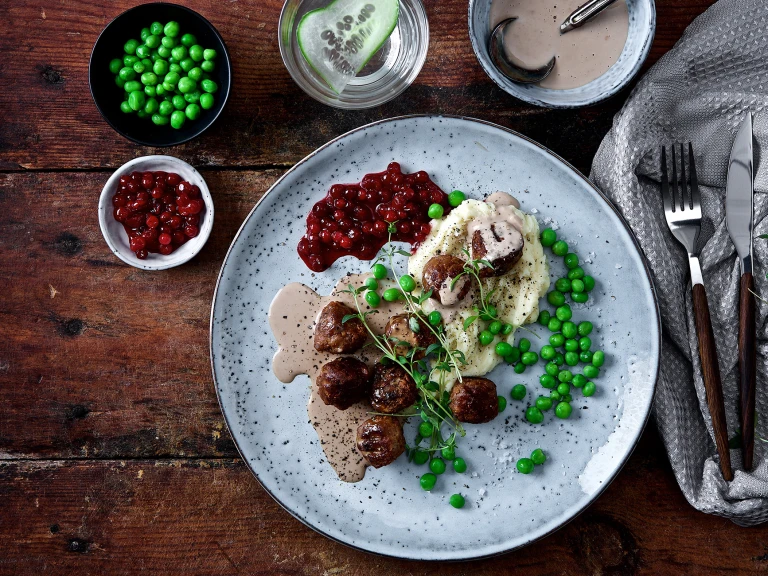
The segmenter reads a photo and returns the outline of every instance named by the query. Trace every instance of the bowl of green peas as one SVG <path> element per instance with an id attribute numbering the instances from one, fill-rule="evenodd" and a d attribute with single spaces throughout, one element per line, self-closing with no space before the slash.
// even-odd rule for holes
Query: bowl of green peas
<path id="1" fill-rule="evenodd" d="M 197 12 L 183 6 L 165 3 L 150 3 L 137 6 L 119 15 L 102 31 L 93 48 L 89 68 L 89 80 L 92 97 L 103 118 L 121 135 L 139 144 L 150 146 L 172 146 L 191 140 L 212 125 L 223 110 L 229 95 L 231 83 L 231 67 L 229 55 L 223 39 L 213 25 Z"/>

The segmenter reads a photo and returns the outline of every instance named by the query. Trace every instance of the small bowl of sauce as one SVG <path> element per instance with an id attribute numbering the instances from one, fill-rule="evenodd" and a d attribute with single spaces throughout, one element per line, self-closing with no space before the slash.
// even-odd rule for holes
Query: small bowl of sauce
<path id="1" fill-rule="evenodd" d="M 561 34 L 559 26 L 571 13 L 584 4 L 584 0 L 469 0 L 469 27 L 472 46 L 483 69 L 496 84 L 508 93 L 520 99 L 539 106 L 554 108 L 573 108 L 594 104 L 617 93 L 636 75 L 648 55 L 655 32 L 655 0 L 619 0 L 580 28 Z M 510 61 L 523 67 L 531 69 L 546 65 L 551 58 L 556 58 L 556 65 L 548 77 L 536 84 L 523 84 L 512 81 L 501 73 L 492 62 L 489 52 L 489 43 L 492 31 L 499 22 L 515 16 L 516 21 L 507 26 L 504 39 L 505 51 Z"/>

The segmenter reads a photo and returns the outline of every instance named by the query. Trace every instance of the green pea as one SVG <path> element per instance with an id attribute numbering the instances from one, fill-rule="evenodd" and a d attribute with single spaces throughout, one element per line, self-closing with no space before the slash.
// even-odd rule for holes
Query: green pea
<path id="1" fill-rule="evenodd" d="M 203 53 L 204 59 L 208 61 L 214 60 L 217 56 L 217 53 L 215 49 L 205 49 Z"/>
<path id="2" fill-rule="evenodd" d="M 379 280 L 383 279 L 387 277 L 387 270 L 384 265 L 380 263 L 375 263 L 371 269 L 374 277 Z"/>
<path id="3" fill-rule="evenodd" d="M 489 324 L 488 329 L 492 334 L 496 335 L 500 333 L 502 328 L 502 323 L 499 321 L 494 321 Z"/>
<path id="4" fill-rule="evenodd" d="M 571 281 L 566 278 L 559 278 L 555 283 L 555 288 L 559 291 L 563 293 L 571 291 Z"/>
<path id="5" fill-rule="evenodd" d="M 185 34 L 181 36 L 180 41 L 183 46 L 189 47 L 197 43 L 197 39 L 193 34 L 189 33 L 185 33 Z"/>
<path id="6" fill-rule="evenodd" d="M 580 350 L 583 351 L 588 351 L 591 347 L 591 339 L 585 336 L 580 338 L 578 342 Z"/>
<path id="7" fill-rule="evenodd" d="M 578 333 L 576 324 L 570 321 L 567 321 L 563 323 L 561 330 L 563 335 L 567 338 L 574 338 Z"/>
<path id="8" fill-rule="evenodd" d="M 550 362 L 545 365 L 545 370 L 546 374 L 553 376 L 557 376 L 559 372 L 559 369 L 558 364 L 554 363 L 555 362 Z"/>
<path id="9" fill-rule="evenodd" d="M 584 272 L 582 268 L 578 266 L 568 271 L 567 277 L 571 280 L 578 279 L 582 279 L 584 276 Z"/>
<path id="10" fill-rule="evenodd" d="M 603 351 L 598 350 L 594 352 L 592 360 L 592 365 L 597 368 L 601 367 L 604 363 L 605 359 L 605 355 Z"/>
<path id="11" fill-rule="evenodd" d="M 124 86 L 124 90 L 129 93 L 136 91 L 140 91 L 143 90 L 143 86 L 137 81 L 136 80 L 125 82 Z"/>
<path id="12" fill-rule="evenodd" d="M 123 58 L 123 62 L 124 66 L 131 67 L 137 62 L 142 60 L 134 55 L 130 55 L 126 54 Z"/>
<path id="13" fill-rule="evenodd" d="M 120 104 L 120 108 L 122 112 L 127 113 L 131 113 L 134 111 L 131 107 L 128 101 L 124 101 Z"/>
<path id="14" fill-rule="evenodd" d="M 574 292 L 571 293 L 571 298 L 573 302 L 580 303 L 586 303 L 588 300 L 588 294 L 585 292 L 580 293 Z"/>
<path id="15" fill-rule="evenodd" d="M 137 111 L 143 108 L 146 101 L 146 97 L 142 90 L 131 91 L 128 98 L 128 102 L 130 106 L 133 110 Z"/>
<path id="16" fill-rule="evenodd" d="M 164 59 L 168 59 L 171 55 L 171 48 L 164 46 L 166 45 L 161 45 L 161 46 L 157 48 L 157 52 L 160 57 Z"/>
<path id="17" fill-rule="evenodd" d="M 178 22 L 174 21 L 169 21 L 165 26 L 163 30 L 164 34 L 174 38 L 179 35 L 180 30 L 180 26 Z"/>
<path id="18" fill-rule="evenodd" d="M 429 459 L 429 452 L 425 450 L 421 449 L 416 449 L 413 453 L 412 457 L 415 464 L 422 465 L 426 463 Z"/>
<path id="19" fill-rule="evenodd" d="M 579 260 L 578 256 L 574 253 L 567 253 L 564 258 L 564 262 L 567 268 L 570 269 L 576 268 L 579 264 Z"/>
<path id="20" fill-rule="evenodd" d="M 533 461 L 529 458 L 520 458 L 516 464 L 518 471 L 524 474 L 529 474 L 533 471 L 534 467 Z"/>
<path id="21" fill-rule="evenodd" d="M 141 45 L 136 48 L 136 56 L 140 57 L 141 58 L 149 58 L 151 54 L 151 48 L 148 48 L 150 47 L 143 45 Z"/>
<path id="22" fill-rule="evenodd" d="M 557 382 L 554 377 L 548 374 L 543 374 L 539 379 L 540 384 L 545 388 L 549 389 L 554 388 Z"/>
<path id="23" fill-rule="evenodd" d="M 555 390 L 550 393 L 550 398 L 553 402 L 557 402 L 561 400 L 561 397 L 559 393 Z"/>
<path id="24" fill-rule="evenodd" d="M 150 86 L 155 86 L 158 81 L 157 75 L 153 72 L 147 72 L 141 75 L 141 80 L 142 84 Z"/>
<path id="25" fill-rule="evenodd" d="M 528 352 L 531 347 L 531 341 L 525 338 L 521 338 L 519 342 L 518 343 L 518 348 L 523 352 Z"/>
<path id="26" fill-rule="evenodd" d="M 374 278 L 367 278 L 364 283 L 365 288 L 375 291 L 378 290 L 379 286 L 378 281 Z"/>
<path id="27" fill-rule="evenodd" d="M 514 326 L 510 324 L 504 323 L 502 324 L 501 333 L 502 335 L 506 336 L 510 335 L 513 331 L 514 330 Z"/>
<path id="28" fill-rule="evenodd" d="M 577 330 L 579 335 L 584 336 L 588 336 L 592 332 L 593 328 L 593 324 L 588 321 L 583 321 L 578 324 Z"/>
<path id="29" fill-rule="evenodd" d="M 557 239 L 556 232 L 550 228 L 545 228 L 541 233 L 541 244 L 545 247 L 549 247 L 554 245 Z"/>
<path id="30" fill-rule="evenodd" d="M 572 367 L 577 366 L 579 362 L 579 354 L 574 351 L 568 351 L 564 356 L 565 364 Z"/>
<path id="31" fill-rule="evenodd" d="M 575 374 L 572 379 L 572 383 L 575 388 L 582 388 L 586 383 L 587 382 L 586 377 L 581 374 Z"/>
<path id="32" fill-rule="evenodd" d="M 449 504 L 454 508 L 459 509 L 463 508 L 465 504 L 465 500 L 462 495 L 457 493 L 450 496 L 449 500 Z"/>
<path id="33" fill-rule="evenodd" d="M 173 62 L 169 64 L 169 72 L 171 72 L 177 74 L 181 77 L 183 70 L 179 64 Z"/>
<path id="34" fill-rule="evenodd" d="M 547 325 L 548 329 L 552 332 L 556 332 L 560 331 L 562 326 L 562 322 L 558 319 L 555 317 L 551 317 Z"/>
<path id="35" fill-rule="evenodd" d="M 467 465 L 463 458 L 457 458 L 453 460 L 453 463 L 454 471 L 458 473 L 462 473 L 466 471 L 467 469 Z"/>
<path id="36" fill-rule="evenodd" d="M 502 396 L 498 396 L 498 412 L 500 413 L 504 411 L 507 405 L 507 403 L 506 399 Z"/>
<path id="37" fill-rule="evenodd" d="M 538 407 L 534 406 L 530 406 L 526 409 L 525 416 L 527 421 L 533 424 L 540 424 L 543 420 L 543 413 Z"/>
<path id="38" fill-rule="evenodd" d="M 140 42 L 134 39 L 130 39 L 125 43 L 123 48 L 125 53 L 131 55 L 135 53 L 137 48 Z"/>
<path id="39" fill-rule="evenodd" d="M 593 354 L 591 351 L 581 351 L 579 355 L 581 362 L 586 363 L 590 363 L 592 362 Z"/>
<path id="40" fill-rule="evenodd" d="M 535 465 L 543 465 L 546 460 L 546 455 L 540 448 L 536 448 L 531 454 L 531 459 Z"/>
<path id="41" fill-rule="evenodd" d="M 496 354 L 500 356 L 505 357 L 512 354 L 512 346 L 506 342 L 500 342 L 496 344 L 495 349 Z"/>
<path id="42" fill-rule="evenodd" d="M 427 491 L 431 491 L 434 487 L 436 483 L 437 478 L 434 474 L 430 472 L 425 474 L 421 476 L 420 481 L 420 485 L 423 490 Z"/>
<path id="43" fill-rule="evenodd" d="M 556 391 L 562 396 L 567 395 L 570 391 L 570 386 L 567 382 L 563 382 L 557 385 Z"/>
<path id="44" fill-rule="evenodd" d="M 218 86 L 215 81 L 208 79 L 204 79 L 206 80 L 202 80 L 201 85 L 202 90 L 208 93 L 214 93 L 218 90 Z"/>
<path id="45" fill-rule="evenodd" d="M 514 371 L 516 374 L 520 374 L 524 373 L 526 369 L 526 365 L 521 362 L 518 362 L 514 367 Z"/>
<path id="46" fill-rule="evenodd" d="M 572 408 L 570 404 L 566 402 L 559 402 L 555 408 L 555 415 L 561 419 L 565 419 L 569 418 L 572 412 Z"/>
<path id="47" fill-rule="evenodd" d="M 153 64 L 153 60 L 148 57 L 141 59 L 141 63 L 144 64 L 145 68 L 148 69 L 152 68 Z"/>
<path id="48" fill-rule="evenodd" d="M 189 78 L 196 81 L 200 81 L 202 78 L 203 72 L 201 68 L 197 67 L 192 67 L 187 73 Z"/>
<path id="49" fill-rule="evenodd" d="M 158 111 L 159 105 L 158 101 L 154 98 L 150 97 L 146 102 L 143 109 L 147 114 L 152 115 Z"/>
<path id="50" fill-rule="evenodd" d="M 434 474 L 439 475 L 443 474 L 445 472 L 446 468 L 445 462 L 442 459 L 436 458 L 432 459 L 429 465 L 430 469 Z"/>
<path id="51" fill-rule="evenodd" d="M 466 198 L 466 196 L 463 192 L 458 190 L 453 190 L 448 196 L 448 201 L 450 206 L 455 207 L 459 206 Z"/>
<path id="52" fill-rule="evenodd" d="M 384 291 L 382 295 L 383 299 L 388 302 L 394 302 L 400 299 L 402 293 L 396 288 L 389 288 Z"/>
<path id="53" fill-rule="evenodd" d="M 569 305 L 565 304 L 566 305 L 561 306 L 556 309 L 556 315 L 558 319 L 564 322 L 570 320 L 572 317 L 572 312 Z"/>
<path id="54" fill-rule="evenodd" d="M 196 44 L 189 47 L 189 56 L 196 62 L 202 62 L 204 59 L 204 51 L 201 45 Z"/>
<path id="55" fill-rule="evenodd" d="M 551 398 L 544 396 L 539 396 L 536 400 L 535 404 L 538 409 L 542 411 L 546 411 L 551 409 L 553 403 Z"/>
<path id="56" fill-rule="evenodd" d="M 147 118 L 150 116 L 142 109 L 136 111 L 137 117 L 141 119 Z"/>
<path id="57" fill-rule="evenodd" d="M 555 255 L 560 256 L 565 256 L 568 252 L 568 246 L 566 242 L 559 240 L 552 245 L 552 250 Z"/>
<path id="58" fill-rule="evenodd" d="M 549 303 L 553 306 L 557 307 L 562 306 L 565 302 L 565 298 L 562 292 L 556 290 L 552 290 L 547 295 L 547 299 Z"/>
<path id="59" fill-rule="evenodd" d="M 177 88 L 183 94 L 185 94 L 194 91 L 197 87 L 197 83 L 193 80 L 187 77 L 183 77 L 179 80 Z"/>
<path id="60" fill-rule="evenodd" d="M 179 110 L 175 110 L 171 115 L 170 120 L 171 127 L 175 129 L 179 129 L 183 127 L 186 119 L 185 113 Z"/>
<path id="61" fill-rule="evenodd" d="M 154 61 L 153 67 L 153 71 L 156 75 L 164 77 L 169 71 L 169 65 L 167 61 L 162 59 Z"/>
<path id="62" fill-rule="evenodd" d="M 519 361 L 521 354 L 519 349 L 513 346 L 511 352 L 504 356 L 504 360 L 509 364 L 514 364 Z"/>
<path id="63" fill-rule="evenodd" d="M 563 382 L 567 383 L 571 381 L 573 376 L 571 372 L 568 370 L 560 370 L 557 375 L 558 379 L 561 383 Z"/>
<path id="64" fill-rule="evenodd" d="M 549 341 L 551 346 L 555 348 L 563 346 L 565 339 L 564 335 L 560 333 L 555 333 L 550 336 Z"/>
<path id="65" fill-rule="evenodd" d="M 595 280 L 592 276 L 586 275 L 581 279 L 584 283 L 585 291 L 589 292 L 593 290 L 595 286 Z"/>
<path id="66" fill-rule="evenodd" d="M 558 352 L 553 360 L 553 361 L 557 366 L 561 366 L 564 362 L 564 355 Z"/>
<path id="67" fill-rule="evenodd" d="M 435 326 L 439 326 L 443 320 L 440 312 L 436 310 L 429 313 L 428 317 L 428 321 L 430 325 Z"/>
<path id="68" fill-rule="evenodd" d="M 134 63 L 133 67 L 132 67 L 135 73 L 137 74 L 141 74 L 145 72 L 146 68 L 146 67 L 143 61 L 139 61 L 139 62 Z"/>
<path id="69" fill-rule="evenodd" d="M 181 78 L 179 74 L 175 72 L 170 72 L 164 76 L 164 83 L 171 84 L 169 85 L 176 86 L 177 84 Z"/>
<path id="70" fill-rule="evenodd" d="M 131 67 L 126 66 L 121 69 L 118 74 L 120 78 L 124 80 L 124 81 L 128 81 L 133 80 L 136 76 L 136 71 Z"/>
<path id="71" fill-rule="evenodd" d="M 428 214 L 429 218 L 434 219 L 439 219 L 443 217 L 444 211 L 443 206 L 437 203 L 434 203 L 429 206 L 427 215 Z"/>
<path id="72" fill-rule="evenodd" d="M 150 32 L 154 35 L 159 35 L 163 33 L 163 26 L 160 22 L 154 21 L 150 26 Z"/>
<path id="73" fill-rule="evenodd" d="M 209 73 L 214 71 L 215 67 L 215 65 L 213 61 L 203 61 L 203 62 L 199 64 L 203 71 Z"/>
<path id="74" fill-rule="evenodd" d="M 541 348 L 540 353 L 541 358 L 545 360 L 550 360 L 554 358 L 556 354 L 555 348 L 551 345 L 546 345 Z"/>
<path id="75" fill-rule="evenodd" d="M 399 284 L 403 291 L 408 293 L 413 291 L 417 287 L 414 278 L 410 275 L 402 275 L 399 280 Z"/>
<path id="76" fill-rule="evenodd" d="M 150 34 L 144 41 L 146 46 L 151 50 L 156 49 L 161 45 L 161 40 L 160 36 L 154 34 Z"/>
<path id="77" fill-rule="evenodd" d="M 120 70 L 123 66 L 123 62 L 119 59 L 115 58 L 116 59 L 111 60 L 109 65 L 109 69 L 112 74 L 118 74 Z"/>
<path id="78" fill-rule="evenodd" d="M 543 326 L 547 326 L 547 325 L 551 318 L 551 313 L 547 310 L 543 310 L 539 313 L 538 322 Z"/>
<path id="79" fill-rule="evenodd" d="M 140 33 L 140 37 L 142 41 L 145 41 L 148 36 L 151 35 L 151 30 L 147 27 L 143 28 L 142 28 Z"/>
<path id="80" fill-rule="evenodd" d="M 185 109 L 187 104 L 183 97 L 183 96 L 177 94 L 172 97 L 172 103 L 175 109 L 180 111 Z"/>
<path id="81" fill-rule="evenodd" d="M 582 389 L 582 392 L 584 396 L 588 397 L 593 396 L 596 390 L 596 387 L 594 383 L 590 381 L 589 381 L 584 384 L 584 385 Z"/>
<path id="82" fill-rule="evenodd" d="M 212 108 L 214 104 L 214 98 L 211 94 L 203 93 L 200 97 L 200 105 L 203 109 L 207 110 Z"/>
<path id="83" fill-rule="evenodd" d="M 170 116 L 175 109 L 170 101 L 165 100 L 160 102 L 158 112 L 163 116 Z"/>
<path id="84" fill-rule="evenodd" d="M 566 339 L 564 346 L 566 352 L 571 352 L 576 353 L 579 348 L 578 341 L 574 339 Z"/>
<path id="85" fill-rule="evenodd" d="M 585 288 L 584 283 L 582 280 L 578 279 L 574 279 L 572 282 L 572 289 L 573 293 L 580 293 L 584 292 Z"/>
<path id="86" fill-rule="evenodd" d="M 486 312 L 481 312 L 480 316 L 482 320 L 493 321 L 497 314 L 497 310 L 493 305 L 486 307 Z"/>
<path id="87" fill-rule="evenodd" d="M 365 299 L 368 305 L 372 308 L 376 308 L 380 305 L 381 299 L 378 293 L 374 291 L 368 291 L 365 295 Z"/>
<path id="88" fill-rule="evenodd" d="M 494 339 L 494 335 L 488 330 L 484 330 L 480 332 L 478 337 L 480 344 L 484 346 L 491 344 Z"/>
<path id="89" fill-rule="evenodd" d="M 185 58 L 179 62 L 179 64 L 183 71 L 188 73 L 191 69 L 195 67 L 195 65 L 194 61 L 190 58 Z"/>
<path id="90" fill-rule="evenodd" d="M 188 55 L 188 51 L 186 47 L 182 45 L 178 45 L 173 48 L 171 53 L 173 58 L 179 63 L 185 59 L 186 59 Z M 194 60 L 193 65 L 194 67 Z"/>
<path id="91" fill-rule="evenodd" d="M 537 363 L 539 358 L 537 353 L 528 351 L 530 352 L 524 352 L 521 356 L 521 361 L 524 365 L 528 366 L 533 365 Z"/>
<path id="92" fill-rule="evenodd" d="M 599 375 L 599 368 L 593 365 L 588 365 L 583 368 L 583 375 L 589 379 L 597 378 Z M 594 357 L 593 360 L 594 363 Z"/>

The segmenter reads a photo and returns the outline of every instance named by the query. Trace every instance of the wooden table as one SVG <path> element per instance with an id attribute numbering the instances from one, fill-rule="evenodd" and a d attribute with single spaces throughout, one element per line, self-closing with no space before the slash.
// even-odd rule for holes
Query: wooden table
<path id="1" fill-rule="evenodd" d="M 328 139 L 373 120 L 415 112 L 462 114 L 497 122 L 535 138 L 588 174 L 593 155 L 629 90 L 601 105 L 575 111 L 551 111 L 524 105 L 497 89 L 477 65 L 467 35 L 466 0 L 426 0 L 432 38 L 427 63 L 413 87 L 390 104 L 364 112 L 345 112 L 322 106 L 304 95 L 285 72 L 276 46 L 280 0 L 192 0 L 185 2 L 215 23 L 231 50 L 235 81 L 229 103 L 218 123 L 198 140 L 166 151 L 200 167 L 216 199 L 216 224 L 206 248 L 188 265 L 164 272 L 146 273 L 123 265 L 110 252 L 99 231 L 96 208 L 99 192 L 112 171 L 130 158 L 159 151 L 136 146 L 114 133 L 99 115 L 88 92 L 87 67 L 91 47 L 102 28 L 133 1 L 0 2 L 0 473 L 0 574 L 131 574 L 140 572 L 186 574 L 503 574 L 516 567 L 529 573 L 610 574 L 754 573 L 768 570 L 768 531 L 743 528 L 691 509 L 679 491 L 652 422 L 619 479 L 585 513 L 554 535 L 515 553 L 482 562 L 444 566 L 396 561 L 355 551 L 325 539 L 292 518 L 267 495 L 239 458 L 216 401 L 208 357 L 208 321 L 216 274 L 236 230 L 260 195 L 289 167 Z M 648 66 L 665 53 L 712 0 L 658 0 L 658 30 Z"/>

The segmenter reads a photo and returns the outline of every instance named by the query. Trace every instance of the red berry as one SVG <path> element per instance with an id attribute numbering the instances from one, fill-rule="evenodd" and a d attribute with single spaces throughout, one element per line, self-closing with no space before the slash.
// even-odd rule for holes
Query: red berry
<path id="1" fill-rule="evenodd" d="M 196 237 L 199 233 L 199 229 L 197 226 L 187 225 L 184 229 L 184 233 L 187 237 L 192 238 Z"/>
<path id="2" fill-rule="evenodd" d="M 146 249 L 140 249 L 142 250 L 135 251 L 135 254 L 138 259 L 146 259 L 148 255 L 148 253 Z"/>
<path id="3" fill-rule="evenodd" d="M 186 219 L 186 223 L 191 225 L 196 226 L 199 224 L 199 219 L 200 219 L 199 215 L 188 215 L 190 216 L 186 216 L 185 221 Z"/>
<path id="4" fill-rule="evenodd" d="M 146 218 L 146 225 L 150 228 L 156 228 L 160 225 L 160 220 L 154 215 L 149 214 Z"/>
<path id="5" fill-rule="evenodd" d="M 144 249 L 146 245 L 146 241 L 143 237 L 139 236 L 130 240 L 130 249 L 135 252 L 139 251 Z"/>
<path id="6" fill-rule="evenodd" d="M 163 232 L 158 237 L 158 242 L 162 245 L 168 245 L 172 242 L 172 238 L 170 234 Z"/>
<path id="7" fill-rule="evenodd" d="M 172 253 L 174 249 L 174 247 L 170 244 L 160 244 L 158 247 L 158 252 L 163 255 L 168 255 Z"/>
<path id="8" fill-rule="evenodd" d="M 166 184 L 170 186 L 174 186 L 178 185 L 181 181 L 181 177 L 177 174 L 173 173 L 169 173 L 166 177 Z"/>

